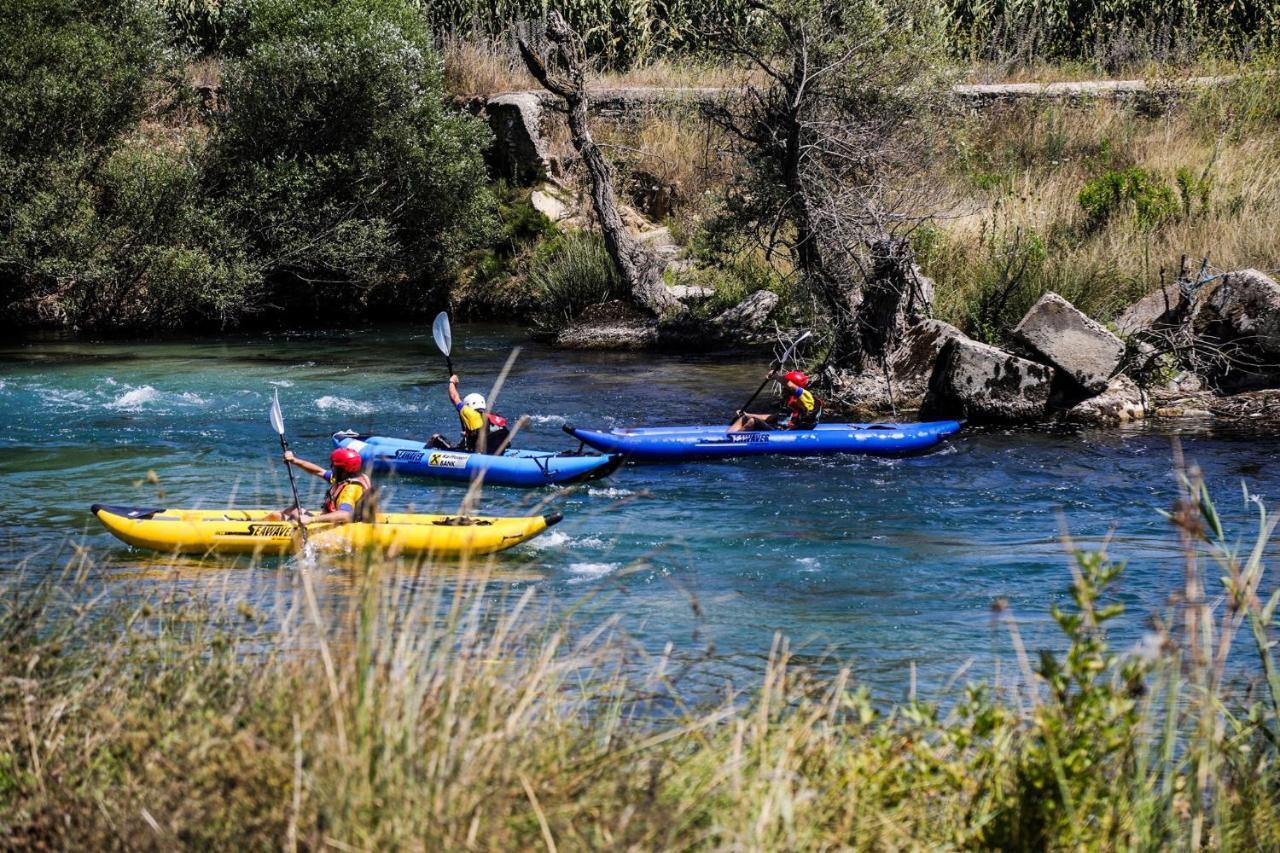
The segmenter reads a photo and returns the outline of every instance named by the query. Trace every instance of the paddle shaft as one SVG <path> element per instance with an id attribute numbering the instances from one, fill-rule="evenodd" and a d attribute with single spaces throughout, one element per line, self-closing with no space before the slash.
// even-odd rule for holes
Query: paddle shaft
<path id="1" fill-rule="evenodd" d="M 294 502 L 295 517 L 304 543 L 308 540 L 308 536 L 306 525 L 301 522 L 301 514 L 300 501 L 297 488 L 292 464 L 286 460 L 285 464 L 290 484 Z M 288 446 L 287 441 L 283 433 L 279 433 L 278 436 L 281 444 L 282 452 L 288 452 Z"/>
<path id="2" fill-rule="evenodd" d="M 741 408 L 741 411 L 746 412 L 749 407 L 754 401 L 764 390 L 767 385 L 772 381 L 773 381 L 771 376 L 764 380 L 753 394 Z M 771 367 L 771 374 L 776 367 Z"/>

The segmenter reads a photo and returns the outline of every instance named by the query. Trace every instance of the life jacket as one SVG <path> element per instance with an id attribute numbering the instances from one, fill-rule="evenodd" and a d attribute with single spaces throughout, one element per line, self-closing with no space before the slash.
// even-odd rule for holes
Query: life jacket
<path id="1" fill-rule="evenodd" d="M 327 513 L 337 511 L 339 505 L 338 500 L 344 488 L 349 484 L 355 483 L 361 486 L 366 494 L 372 489 L 372 484 L 367 475 L 362 473 L 339 481 L 335 473 L 332 478 L 324 500 L 323 512 Z"/>
<path id="2" fill-rule="evenodd" d="M 484 431 L 484 452 L 489 455 L 496 455 L 507 440 L 510 434 L 506 419 L 500 415 L 484 412 L 485 423 L 482 427 Z M 462 444 L 465 449 L 474 452 L 479 452 L 481 445 L 481 429 L 467 430 L 464 421 L 463 426 Z"/>
<path id="3" fill-rule="evenodd" d="M 820 400 L 807 389 L 802 388 L 789 394 L 786 406 L 792 412 L 787 423 L 788 428 L 808 428 L 816 424 L 820 414 L 821 408 Z"/>

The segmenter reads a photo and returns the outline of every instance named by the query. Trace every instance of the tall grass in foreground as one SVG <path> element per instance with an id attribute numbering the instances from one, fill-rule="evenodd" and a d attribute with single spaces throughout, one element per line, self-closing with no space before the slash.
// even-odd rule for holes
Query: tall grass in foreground
<path id="1" fill-rule="evenodd" d="M 1072 607 L 1052 611 L 1067 640 L 1067 653 L 1029 659 L 1011 613 L 997 607 L 1019 662 L 1017 679 L 969 686 L 942 706 L 918 701 L 878 708 L 845 671 L 823 678 L 792 665 L 785 639 L 776 639 L 761 680 L 709 707 L 684 707 L 674 694 L 667 659 L 645 660 L 609 620 L 590 631 L 573 630 L 543 611 L 533 590 L 495 604 L 489 566 L 463 567 L 443 578 L 393 576 L 393 567 L 372 562 L 354 581 L 349 610 L 335 617 L 314 606 L 313 569 L 281 581 L 305 592 L 269 620 L 245 606 L 160 597 L 126 605 L 81 596 L 91 584 L 57 595 L 52 587 L 7 589 L 0 626 L 0 840 L 7 846 L 171 848 L 175 846 L 312 849 L 863 848 L 1276 849 L 1280 842 L 1276 759 L 1280 686 L 1271 640 L 1277 596 L 1261 602 L 1264 551 L 1277 521 L 1261 509 L 1257 543 L 1241 553 L 1229 545 L 1205 488 L 1192 469 L 1169 517 L 1185 548 L 1185 582 L 1144 643 L 1127 653 L 1109 647 L 1105 627 L 1121 610 L 1109 596 L 1122 571 L 1102 553 L 1074 553 Z M 1261 682 L 1240 692 L 1229 689 L 1240 634 Z"/>

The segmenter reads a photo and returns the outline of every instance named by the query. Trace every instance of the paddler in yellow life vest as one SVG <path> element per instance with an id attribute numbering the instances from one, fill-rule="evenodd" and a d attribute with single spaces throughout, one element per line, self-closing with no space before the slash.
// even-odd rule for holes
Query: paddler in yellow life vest
<path id="1" fill-rule="evenodd" d="M 787 411 L 774 414 L 761 414 L 747 413 L 740 410 L 736 413 L 738 417 L 730 427 L 728 432 L 761 431 L 781 428 L 790 430 L 811 429 L 818 424 L 819 406 L 817 399 L 807 388 L 809 381 L 807 375 L 800 371 L 792 371 L 784 374 L 772 370 L 765 378 L 774 380 L 783 384 L 784 403 Z M 779 427 L 776 422 L 785 415 L 788 419 Z"/>
<path id="2" fill-rule="evenodd" d="M 349 448 L 338 448 L 331 453 L 330 460 L 331 468 L 327 470 L 310 462 L 298 458 L 290 451 L 285 451 L 283 460 L 303 471 L 324 478 L 329 484 L 321 513 L 313 515 L 306 510 L 291 508 L 268 516 L 270 520 L 296 520 L 301 524 L 322 523 L 344 524 L 353 521 L 359 502 L 372 491 L 371 481 L 362 471 L 363 464 L 359 453 Z"/>
<path id="3" fill-rule="evenodd" d="M 476 393 L 460 396 L 458 389 L 459 378 L 456 374 L 449 377 L 448 393 L 450 400 L 457 411 L 462 431 L 459 445 L 452 445 L 438 433 L 430 437 L 429 446 L 440 449 L 497 454 L 505 450 L 510 437 L 506 419 L 487 411 L 487 403 L 483 395 Z"/>

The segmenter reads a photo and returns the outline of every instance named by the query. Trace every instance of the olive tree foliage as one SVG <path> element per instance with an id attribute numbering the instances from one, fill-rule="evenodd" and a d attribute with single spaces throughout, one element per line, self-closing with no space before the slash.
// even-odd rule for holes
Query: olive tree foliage
<path id="1" fill-rule="evenodd" d="M 242 20 L 231 24 L 223 87 L 227 109 L 217 117 L 210 185 L 265 265 L 273 299 L 289 304 L 386 303 L 399 298 L 417 297 L 441 282 L 466 251 L 484 239 L 491 226 L 493 201 L 487 189 L 483 153 L 490 137 L 482 122 L 447 107 L 441 66 L 422 18 L 408 0 L 253 0 L 241 8 Z"/>
<path id="2" fill-rule="evenodd" d="M 185 147 L 155 147 L 130 139 L 151 99 L 160 96 L 167 61 L 165 33 L 154 3 L 130 0 L 8 0 L 0 6 L 0 305 L 16 323 L 87 327 L 172 324 L 194 318 L 217 323 L 253 278 L 236 241 L 217 218 L 199 203 L 199 170 Z"/>
<path id="3" fill-rule="evenodd" d="M 754 72 L 742 95 L 717 112 L 745 166 L 738 176 L 730 201 L 730 213 L 765 250 L 768 257 L 810 295 L 833 335 L 832 364 L 857 369 L 881 359 L 907 316 L 928 310 L 931 287 L 915 268 L 906 236 L 935 213 L 940 200 L 922 176 L 936 146 L 929 126 L 949 95 L 945 56 L 946 15 L 932 0 L 752 0 L 748 20 L 708 34 L 712 47 L 746 64 Z"/>

